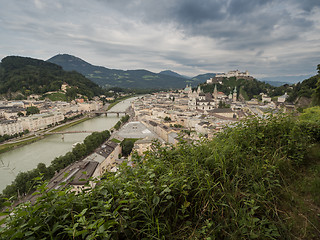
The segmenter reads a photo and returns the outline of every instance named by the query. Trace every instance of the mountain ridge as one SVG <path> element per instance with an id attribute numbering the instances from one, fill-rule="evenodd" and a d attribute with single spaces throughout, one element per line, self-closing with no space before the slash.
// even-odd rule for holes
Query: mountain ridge
<path id="1" fill-rule="evenodd" d="M 144 69 L 130 70 L 111 69 L 106 67 L 98 66 L 93 65 L 85 61 L 80 58 L 67 54 L 59 54 L 54 56 L 47 60 L 49 62 L 54 63 L 61 66 L 64 70 L 71 71 L 76 71 L 82 74 L 94 82 L 103 87 L 111 87 L 134 88 L 182 88 L 189 84 L 193 85 L 194 87 L 203 82 L 203 79 L 193 78 L 187 78 L 181 75 L 170 70 L 163 71 L 159 73 L 155 73 Z"/>
<path id="2" fill-rule="evenodd" d="M 192 77 L 185 76 L 171 70 L 165 70 L 158 73 L 161 74 L 170 76 L 174 76 L 188 79 L 191 79 Z"/>

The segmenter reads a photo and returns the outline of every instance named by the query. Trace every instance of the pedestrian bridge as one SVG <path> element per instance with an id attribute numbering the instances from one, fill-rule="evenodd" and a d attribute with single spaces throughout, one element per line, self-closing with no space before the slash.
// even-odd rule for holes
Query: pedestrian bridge
<path id="1" fill-rule="evenodd" d="M 124 116 L 128 113 L 124 111 L 110 111 L 102 110 L 98 110 L 93 112 L 95 114 L 106 114 L 104 115 L 108 116 L 108 114 L 116 114 L 118 118 L 121 114 L 122 115 Z"/>
<path id="2" fill-rule="evenodd" d="M 98 132 L 96 131 L 59 131 L 55 132 L 47 132 L 44 134 L 68 134 L 83 133 L 89 133 Z"/>

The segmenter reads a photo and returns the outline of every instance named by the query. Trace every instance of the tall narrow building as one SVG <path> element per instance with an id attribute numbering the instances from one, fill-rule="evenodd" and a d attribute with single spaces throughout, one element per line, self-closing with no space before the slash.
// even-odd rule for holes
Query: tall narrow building
<path id="1" fill-rule="evenodd" d="M 213 96 L 216 101 L 218 97 L 218 95 L 217 86 L 216 84 L 214 89 Z"/>
<path id="2" fill-rule="evenodd" d="M 233 92 L 233 97 L 232 101 L 235 102 L 237 101 L 237 92 L 236 85 Z"/>

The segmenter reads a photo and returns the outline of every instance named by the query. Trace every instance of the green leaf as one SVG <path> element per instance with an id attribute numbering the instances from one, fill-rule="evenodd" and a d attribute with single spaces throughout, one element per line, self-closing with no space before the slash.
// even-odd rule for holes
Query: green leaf
<path id="1" fill-rule="evenodd" d="M 157 205 L 160 201 L 160 198 L 158 196 L 154 196 L 153 199 L 153 204 Z"/>

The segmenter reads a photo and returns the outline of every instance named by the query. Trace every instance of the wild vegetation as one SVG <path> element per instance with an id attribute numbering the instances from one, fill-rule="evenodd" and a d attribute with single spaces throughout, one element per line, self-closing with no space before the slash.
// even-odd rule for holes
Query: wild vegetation
<path id="1" fill-rule="evenodd" d="M 320 158 L 318 150 L 320 145 L 320 124 L 311 120 L 304 121 L 288 116 L 271 116 L 267 119 L 252 118 L 226 130 L 213 139 L 190 143 L 182 142 L 177 146 L 160 146 L 156 142 L 152 151 L 146 152 L 143 157 L 134 156 L 135 167 L 122 166 L 118 173 L 106 173 L 103 180 L 93 189 L 76 194 L 69 190 L 45 192 L 45 184 L 39 185 L 39 191 L 44 193 L 33 206 L 27 203 L 17 208 L 1 223 L 5 223 L 0 232 L 2 239 L 34 238 L 71 239 L 318 239 L 320 232 L 320 201 L 319 197 L 320 179 Z"/>
<path id="2" fill-rule="evenodd" d="M 307 79 L 294 85 L 291 93 L 289 97 L 288 101 L 294 102 L 298 100 L 302 97 L 308 98 L 312 100 L 311 105 L 315 106 L 316 105 L 320 105 L 320 63 L 317 68 L 318 72 L 318 74 Z"/>

